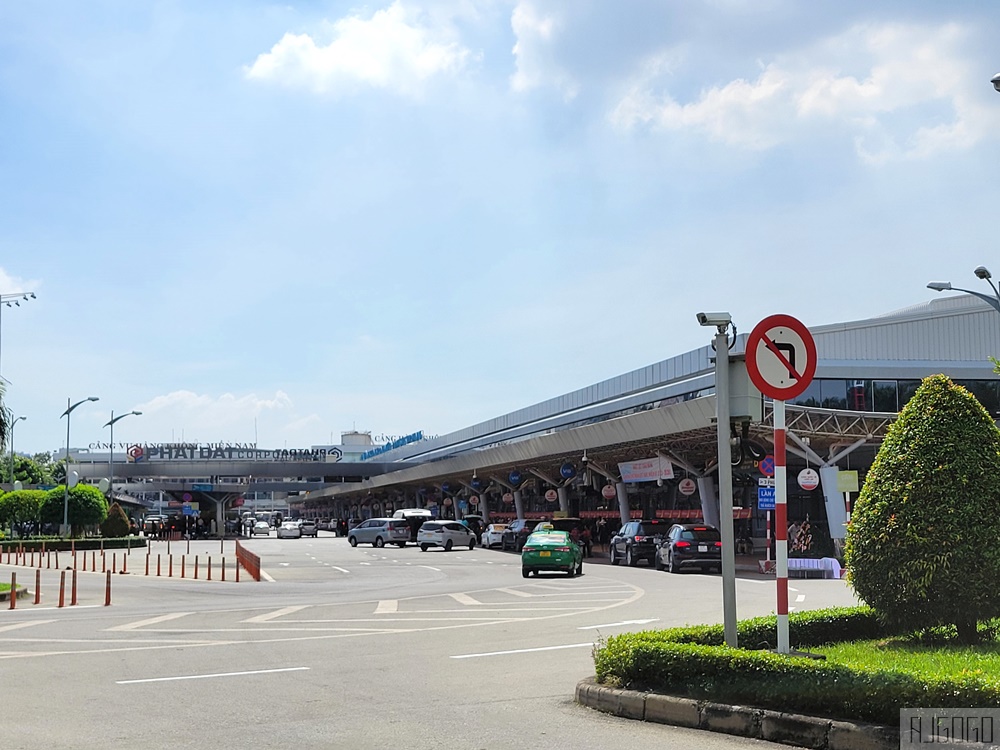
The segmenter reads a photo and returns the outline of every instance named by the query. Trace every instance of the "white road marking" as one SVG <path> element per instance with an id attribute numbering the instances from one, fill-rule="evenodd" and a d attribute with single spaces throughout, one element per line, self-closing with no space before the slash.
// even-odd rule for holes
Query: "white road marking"
<path id="1" fill-rule="evenodd" d="M 38 625 L 46 624 L 56 622 L 56 620 L 40 620 L 32 622 L 22 622 L 10 624 L 4 626 L 0 626 L 0 632 L 5 632 L 23 628 Z"/>
<path id="2" fill-rule="evenodd" d="M 613 623 L 598 625 L 577 627 L 582 630 L 605 628 L 636 624 L 637 625 L 646 624 L 658 621 L 660 618 L 651 618 L 647 619 L 643 619 L 623 621 Z"/>
<path id="3" fill-rule="evenodd" d="M 262 569 L 260 572 L 261 578 L 268 582 L 275 582 L 275 579 L 268 574 L 267 572 Z"/>
<path id="4" fill-rule="evenodd" d="M 112 627 L 106 630 L 113 632 L 129 631 L 138 629 L 147 626 L 153 625 L 187 616 L 194 613 L 189 612 L 178 612 L 159 616 Z"/>
<path id="5" fill-rule="evenodd" d="M 468 606 L 477 606 L 482 603 L 467 594 L 461 593 L 452 593 L 448 595 L 459 603 Z"/>
<path id="6" fill-rule="evenodd" d="M 243 620 L 244 623 L 261 623 L 270 621 L 274 619 L 306 609 L 308 605 L 301 605 L 299 606 L 291 606 Z"/>
<path id="7" fill-rule="evenodd" d="M 332 568 L 346 574 L 350 572 L 349 570 L 336 566 L 331 566 Z"/>
<path id="8" fill-rule="evenodd" d="M 456 659 L 461 659 L 526 653 L 588 647 L 593 647 L 593 642 L 582 643 L 556 646 L 532 648 L 514 650 L 491 652 L 472 654 L 454 655 L 449 658 Z"/>
<path id="9" fill-rule="evenodd" d="M 536 596 L 536 595 L 525 592 L 515 589 L 503 588 L 498 589 L 498 591 L 515 596 L 529 598 Z"/>
<path id="10" fill-rule="evenodd" d="M 144 679 L 116 681 L 116 684 L 122 685 L 187 680 L 206 679 L 210 678 L 244 676 L 251 675 L 266 674 L 309 670 L 309 667 L 295 667 L 291 668 L 285 668 L 239 672 L 207 674 Z"/>
<path id="11" fill-rule="evenodd" d="M 803 594 L 798 594 L 796 598 L 796 602 L 801 602 L 805 600 L 806 596 Z"/>
<path id="12" fill-rule="evenodd" d="M 383 614 L 396 613 L 398 610 L 398 600 L 380 600 L 375 610 L 375 614 Z"/>
<path id="13" fill-rule="evenodd" d="M 423 565 L 419 567 L 423 567 L 432 570 L 436 572 L 441 572 L 441 570 L 431 566 Z"/>

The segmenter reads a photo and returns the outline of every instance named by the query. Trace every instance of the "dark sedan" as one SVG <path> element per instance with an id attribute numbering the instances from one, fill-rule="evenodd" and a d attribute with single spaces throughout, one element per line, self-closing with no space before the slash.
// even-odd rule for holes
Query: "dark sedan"
<path id="1" fill-rule="evenodd" d="M 676 524 L 669 529 L 666 539 L 656 553 L 656 569 L 677 573 L 684 569 L 692 568 L 721 570 L 721 536 L 719 530 L 713 526 L 705 524 Z"/>

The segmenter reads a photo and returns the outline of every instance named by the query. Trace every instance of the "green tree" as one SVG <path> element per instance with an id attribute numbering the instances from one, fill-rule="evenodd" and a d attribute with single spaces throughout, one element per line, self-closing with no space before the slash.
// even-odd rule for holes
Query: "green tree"
<path id="1" fill-rule="evenodd" d="M 51 452 L 40 452 L 35 454 L 31 457 L 38 467 L 41 474 L 41 484 L 52 484 L 56 481 L 53 475 L 54 467 L 54 460 Z"/>
<path id="2" fill-rule="evenodd" d="M 97 487 L 79 484 L 68 491 L 67 514 L 72 536 L 77 536 L 85 527 L 99 525 L 107 518 L 108 512 L 107 500 Z M 41 511 L 41 520 L 46 523 L 62 524 L 64 512 L 64 486 L 59 486 L 45 492 Z"/>
<path id="3" fill-rule="evenodd" d="M 101 535 L 108 538 L 119 538 L 128 536 L 130 525 L 128 517 L 117 501 L 113 502 L 108 511 L 106 519 L 101 524 Z"/>
<path id="4" fill-rule="evenodd" d="M 41 503 L 45 495 L 45 491 L 35 490 L 19 490 L 6 493 L 0 497 L 0 526 L 7 526 L 13 531 L 15 526 L 26 523 L 40 520 Z"/>
<path id="5" fill-rule="evenodd" d="M 888 621 L 920 628 L 953 623 L 962 642 L 978 641 L 978 621 L 1000 616 L 1000 598 L 996 594 L 996 582 L 1000 577 L 1000 502 L 1000 431 L 982 405 L 970 393 L 941 374 L 926 378 L 890 428 L 867 476 L 848 527 L 845 553 L 850 579 L 858 595 Z"/>
<path id="6" fill-rule="evenodd" d="M 35 485 L 48 483 L 45 480 L 45 476 L 40 466 L 31 458 L 15 454 L 14 459 L 14 467 L 13 477 L 10 476 L 10 462 L 9 458 L 1 463 L 4 468 L 0 473 L 11 482 L 18 480 L 25 484 Z"/>

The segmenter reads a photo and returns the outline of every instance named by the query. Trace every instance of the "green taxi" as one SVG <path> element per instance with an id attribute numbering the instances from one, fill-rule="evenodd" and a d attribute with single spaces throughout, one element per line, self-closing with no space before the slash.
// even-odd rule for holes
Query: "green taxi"
<path id="1" fill-rule="evenodd" d="M 537 575 L 538 571 L 562 571 L 567 573 L 570 578 L 583 573 L 583 553 L 581 547 L 571 539 L 568 532 L 542 528 L 535 531 L 527 538 L 522 551 L 522 576 L 526 578 L 533 572 Z"/>

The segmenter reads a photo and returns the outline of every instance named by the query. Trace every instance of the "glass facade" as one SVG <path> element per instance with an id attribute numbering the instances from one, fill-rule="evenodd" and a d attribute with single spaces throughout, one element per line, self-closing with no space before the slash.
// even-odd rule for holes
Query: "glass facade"
<path id="1" fill-rule="evenodd" d="M 921 380 L 869 380 L 815 379 L 804 393 L 789 402 L 799 405 L 831 409 L 884 412 L 894 413 L 900 411 L 915 393 L 920 384 Z M 1000 417 L 1000 379 L 985 380 L 956 380 L 955 383 L 969 390 L 995 419 Z"/>

